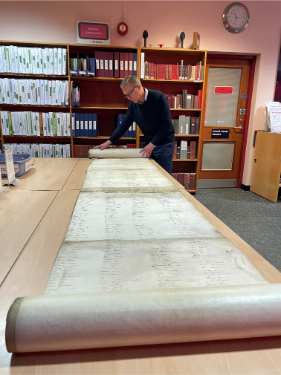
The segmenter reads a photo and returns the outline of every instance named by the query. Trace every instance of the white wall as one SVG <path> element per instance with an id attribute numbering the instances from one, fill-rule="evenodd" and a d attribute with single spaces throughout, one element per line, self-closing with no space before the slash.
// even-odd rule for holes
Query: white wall
<path id="1" fill-rule="evenodd" d="M 280 45 L 281 2 L 249 1 L 243 2 L 248 6 L 251 18 L 249 27 L 242 33 L 237 35 L 225 32 L 220 18 L 224 8 L 230 2 L 216 1 L 185 1 L 177 2 L 167 1 L 141 2 L 137 1 L 91 2 L 76 1 L 50 2 L 39 1 L 29 2 L 20 1 L 14 2 L 6 2 L 0 1 L 0 34 L 2 40 L 7 40 L 76 43 L 75 26 L 76 20 L 95 20 L 108 22 L 112 29 L 111 43 L 115 45 L 141 46 L 142 42 L 142 33 L 145 28 L 149 33 L 148 44 L 155 46 L 161 43 L 167 47 L 176 47 L 176 36 L 183 30 L 187 37 L 185 44 L 186 48 L 191 42 L 192 32 L 199 31 L 201 38 L 201 48 L 213 51 L 220 51 L 250 53 L 259 54 L 255 78 L 244 173 L 242 183 L 250 185 L 253 149 L 252 144 L 254 130 L 265 128 L 265 117 L 264 104 L 273 99 Z M 129 27 L 129 33 L 124 37 L 120 37 L 115 30 L 119 20 L 125 20 Z"/>

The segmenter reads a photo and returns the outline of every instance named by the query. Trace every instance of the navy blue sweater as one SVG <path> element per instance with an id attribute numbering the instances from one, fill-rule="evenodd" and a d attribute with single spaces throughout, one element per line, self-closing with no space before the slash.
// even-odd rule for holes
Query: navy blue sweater
<path id="1" fill-rule="evenodd" d="M 114 143 L 127 131 L 134 121 L 138 124 L 144 136 L 144 140 L 145 144 L 151 143 L 155 145 L 162 145 L 168 143 L 173 142 L 174 138 L 174 128 L 172 124 L 170 111 L 166 97 L 162 92 L 155 90 L 148 90 L 147 100 L 141 104 L 130 102 L 126 115 L 121 125 L 114 130 L 110 138 L 111 142 Z"/>

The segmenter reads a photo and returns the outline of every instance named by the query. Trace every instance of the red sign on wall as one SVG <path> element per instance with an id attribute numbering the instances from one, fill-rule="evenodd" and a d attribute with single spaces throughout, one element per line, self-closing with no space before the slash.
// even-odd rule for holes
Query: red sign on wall
<path id="1" fill-rule="evenodd" d="M 233 92 L 233 87 L 231 86 L 215 86 L 215 94 L 232 94 Z"/>
<path id="2" fill-rule="evenodd" d="M 96 22 L 92 22 L 80 21 L 78 23 L 78 39 L 105 42 L 109 41 L 109 28 L 108 24 Z"/>

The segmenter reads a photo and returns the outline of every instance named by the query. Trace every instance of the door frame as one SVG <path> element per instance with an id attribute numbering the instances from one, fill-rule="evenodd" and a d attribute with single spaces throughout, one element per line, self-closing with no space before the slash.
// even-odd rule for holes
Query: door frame
<path id="1" fill-rule="evenodd" d="M 206 69 L 205 71 L 208 78 L 207 70 L 209 66 L 216 67 L 228 67 L 233 66 L 233 63 L 239 65 L 239 63 L 247 61 L 249 65 L 249 72 L 246 107 L 246 112 L 244 126 L 242 132 L 242 139 L 241 152 L 239 166 L 239 174 L 237 180 L 237 187 L 241 187 L 244 169 L 249 126 L 249 122 L 252 99 L 256 61 L 258 54 L 242 54 L 230 53 L 212 52 L 208 52 L 207 57 Z M 206 105 L 207 87 L 208 83 L 206 80 L 204 90 L 203 104 L 204 112 L 201 116 L 200 127 L 200 141 L 199 146 L 198 155 L 200 155 L 200 163 L 198 163 L 198 168 L 197 173 L 199 177 L 202 164 L 202 151 L 204 142 L 203 137 L 203 133 L 205 118 Z"/>

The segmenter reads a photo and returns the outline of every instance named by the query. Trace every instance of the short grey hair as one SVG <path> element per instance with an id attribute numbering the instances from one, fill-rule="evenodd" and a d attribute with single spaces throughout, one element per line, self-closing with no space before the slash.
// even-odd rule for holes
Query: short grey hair
<path id="1" fill-rule="evenodd" d="M 122 88 L 129 86 L 139 87 L 143 85 L 141 84 L 140 80 L 135 76 L 134 75 L 126 77 L 121 81 L 120 86 Z"/>

